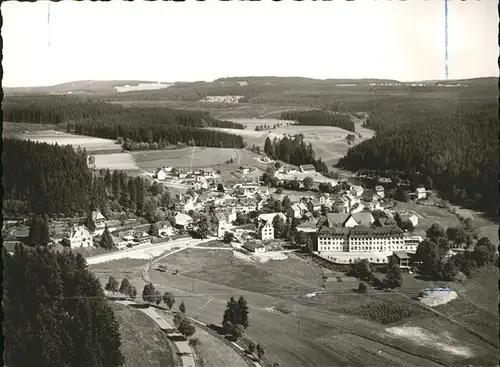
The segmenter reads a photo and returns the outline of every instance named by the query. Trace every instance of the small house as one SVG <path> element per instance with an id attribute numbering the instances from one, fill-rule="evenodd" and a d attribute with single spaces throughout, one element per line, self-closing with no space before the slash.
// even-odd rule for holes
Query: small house
<path id="1" fill-rule="evenodd" d="M 259 221 L 258 230 L 258 235 L 260 239 L 264 241 L 274 239 L 274 227 L 272 223 L 272 221 L 266 220 L 261 220 Z"/>
<path id="2" fill-rule="evenodd" d="M 397 265 L 398 265 L 400 269 L 405 270 L 409 270 L 410 268 L 410 256 L 404 251 L 395 251 L 394 253 L 393 251 L 393 256 Z"/>
<path id="3" fill-rule="evenodd" d="M 241 247 L 250 252 L 257 253 L 263 253 L 266 251 L 266 247 L 264 245 L 255 243 L 256 242 L 246 241 Z"/>
<path id="4" fill-rule="evenodd" d="M 416 228 L 418 224 L 418 217 L 414 214 L 404 214 L 399 216 L 402 222 L 404 222 L 411 223 L 414 228 Z"/>
<path id="5" fill-rule="evenodd" d="M 62 244 L 72 249 L 79 248 L 84 248 L 94 246 L 93 239 L 92 235 L 86 226 L 81 225 L 79 226 L 74 226 L 70 229 L 70 233 L 69 238 L 65 238 L 62 240 Z"/>
<path id="6" fill-rule="evenodd" d="M 376 186 L 375 187 L 375 192 L 378 197 L 382 199 L 385 198 L 385 190 L 383 186 L 379 185 L 378 185 Z"/>
<path id="7" fill-rule="evenodd" d="M 91 215 L 92 215 L 92 219 L 95 224 L 95 229 L 94 234 L 96 235 L 100 235 L 104 232 L 106 225 L 106 218 L 102 215 L 100 211 L 93 211 Z"/>
<path id="8" fill-rule="evenodd" d="M 354 186 L 352 186 L 350 191 L 352 196 L 359 197 L 363 194 L 364 190 L 362 186 L 356 185 Z"/>
<path id="9" fill-rule="evenodd" d="M 174 219 L 175 219 L 175 223 L 177 227 L 184 228 L 184 229 L 193 224 L 193 220 L 189 215 L 182 213 L 177 213 Z"/>
<path id="10" fill-rule="evenodd" d="M 152 235 L 159 237 L 163 237 L 172 236 L 174 233 L 174 229 L 172 226 L 169 222 L 158 222 L 153 226 L 153 230 Z"/>
<path id="11" fill-rule="evenodd" d="M 142 245 L 151 244 L 152 242 L 152 237 L 148 234 L 145 232 L 140 231 L 134 235 L 134 243 L 137 245 Z"/>
<path id="12" fill-rule="evenodd" d="M 308 164 L 304 165 L 300 165 L 299 168 L 302 173 L 315 173 L 316 171 L 315 167 L 311 164 Z"/>
<path id="13" fill-rule="evenodd" d="M 427 193 L 424 187 L 420 187 L 416 189 L 415 194 L 417 199 L 425 199 L 427 197 Z"/>

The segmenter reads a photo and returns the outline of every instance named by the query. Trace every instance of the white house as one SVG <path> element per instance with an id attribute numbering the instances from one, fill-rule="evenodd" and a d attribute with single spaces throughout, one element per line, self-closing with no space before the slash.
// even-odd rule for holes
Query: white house
<path id="1" fill-rule="evenodd" d="M 315 167 L 311 164 L 308 164 L 304 165 L 300 165 L 299 168 L 301 172 L 306 173 L 312 173 L 316 172 L 316 171 Z"/>
<path id="2" fill-rule="evenodd" d="M 264 245 L 255 243 L 250 241 L 247 241 L 241 246 L 248 251 L 256 253 L 263 253 L 266 251 L 266 247 Z"/>
<path id="3" fill-rule="evenodd" d="M 113 237 L 113 241 L 115 245 L 115 247 L 119 250 L 125 249 L 127 247 L 128 243 L 128 242 L 119 237 Z"/>
<path id="4" fill-rule="evenodd" d="M 63 238 L 63 245 L 69 246 L 71 249 L 78 248 L 84 248 L 89 247 L 94 245 L 92 235 L 86 226 L 81 225 L 79 226 L 75 226 L 70 229 L 70 234 L 69 238 Z"/>
<path id="5" fill-rule="evenodd" d="M 153 233 L 151 233 L 155 236 L 162 237 L 172 236 L 174 233 L 174 229 L 170 223 L 168 222 L 160 222 L 153 226 Z"/>
<path id="6" fill-rule="evenodd" d="M 191 224 L 193 223 L 193 219 L 188 215 L 183 213 L 177 213 L 174 219 L 175 219 L 175 224 L 180 227 L 185 228 Z"/>
<path id="7" fill-rule="evenodd" d="M 301 218 L 307 211 L 307 207 L 302 203 L 296 203 L 290 206 L 290 215 L 291 215 L 295 218 Z"/>
<path id="8" fill-rule="evenodd" d="M 376 186 L 375 187 L 375 192 L 378 197 L 383 198 L 385 197 L 385 190 L 383 186 L 379 185 L 378 185 Z"/>
<path id="9" fill-rule="evenodd" d="M 94 235 L 100 235 L 104 232 L 106 225 L 105 223 L 106 219 L 101 213 L 100 211 L 93 211 L 92 214 L 92 219 L 95 224 L 96 228 L 95 227 Z"/>
<path id="10" fill-rule="evenodd" d="M 412 227 L 417 227 L 418 223 L 418 217 L 414 214 L 404 214 L 399 216 L 402 222 L 409 222 L 414 226 Z"/>
<path id="11" fill-rule="evenodd" d="M 274 227 L 272 223 L 272 221 L 261 220 L 259 223 L 258 230 L 258 234 L 260 239 L 264 241 L 267 240 L 274 239 Z"/>
<path id="12" fill-rule="evenodd" d="M 352 186 L 350 192 L 351 190 L 351 195 L 356 196 L 354 197 L 359 197 L 363 194 L 364 190 L 362 186 L 356 185 L 354 186 Z"/>
<path id="13" fill-rule="evenodd" d="M 215 220 L 217 227 L 216 233 L 217 237 L 223 237 L 225 232 L 228 227 L 228 221 L 226 217 L 223 213 L 219 212 L 215 214 Z"/>
<path id="14" fill-rule="evenodd" d="M 164 168 L 159 168 L 156 173 L 156 178 L 161 181 L 165 180 L 170 172 L 171 172 L 171 167 L 170 170 L 167 170 L 166 167 L 162 167 Z"/>
<path id="15" fill-rule="evenodd" d="M 152 237 L 147 233 L 142 231 L 137 233 L 134 236 L 134 244 L 137 245 L 151 244 L 152 240 Z"/>
<path id="16" fill-rule="evenodd" d="M 417 199 L 425 199 L 427 197 L 427 193 L 425 188 L 423 187 L 419 187 L 418 189 L 417 187 L 415 194 Z"/>

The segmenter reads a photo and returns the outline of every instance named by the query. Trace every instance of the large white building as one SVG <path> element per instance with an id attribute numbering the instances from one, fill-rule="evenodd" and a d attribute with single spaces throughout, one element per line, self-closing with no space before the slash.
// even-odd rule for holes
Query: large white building
<path id="1" fill-rule="evenodd" d="M 82 225 L 76 226 L 71 228 L 69 238 L 63 238 L 63 245 L 70 247 L 71 249 L 78 248 L 83 248 L 93 246 L 93 238 L 90 232 L 87 227 Z"/>

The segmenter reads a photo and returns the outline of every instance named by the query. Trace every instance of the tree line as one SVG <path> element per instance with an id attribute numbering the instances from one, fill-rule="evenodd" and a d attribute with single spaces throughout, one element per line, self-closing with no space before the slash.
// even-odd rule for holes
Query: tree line
<path id="1" fill-rule="evenodd" d="M 208 111 L 190 110 L 181 110 L 159 107 L 126 107 L 101 101 L 69 96 L 47 96 L 19 96 L 6 98 L 4 102 L 4 117 L 5 121 L 50 124 L 60 125 L 66 123 L 66 132 L 112 139 L 117 139 L 118 137 L 129 138 L 137 142 L 146 142 L 150 143 L 164 141 L 174 144 L 178 142 L 187 142 L 193 139 L 202 146 L 240 148 L 244 146 L 242 137 L 224 132 L 207 130 L 203 128 L 210 127 L 244 129 L 243 125 L 229 121 L 219 120 L 212 117 Z"/>
<path id="2" fill-rule="evenodd" d="M 297 121 L 299 125 L 333 126 L 341 128 L 350 131 L 355 132 L 355 126 L 349 117 L 343 114 L 338 113 L 338 114 L 331 113 L 330 111 L 318 110 L 309 110 L 307 111 L 289 111 L 281 112 L 281 120 L 292 120 Z"/>
<path id="3" fill-rule="evenodd" d="M 14 139 L 4 139 L 4 215 L 21 216 L 36 214 L 32 224 L 36 228 L 43 222 L 42 217 L 85 215 L 89 217 L 92 210 L 100 210 L 105 217 L 109 217 L 112 212 L 130 212 L 145 217 L 152 222 L 159 220 L 165 214 L 159 208 L 170 208 L 174 201 L 169 191 L 157 182 L 152 183 L 140 177 L 131 177 L 121 171 L 100 170 L 93 173 L 88 167 L 86 161 L 86 152 L 82 150 L 75 151 L 71 146 L 61 146 Z"/>
<path id="4" fill-rule="evenodd" d="M 44 248 L 28 249 L 17 245 L 12 256 L 3 250 L 4 267 L 3 296 L 5 350 L 4 357 L 6 366 L 122 366 L 125 361 L 120 349 L 121 343 L 118 325 L 114 315 L 107 302 L 100 284 L 95 275 L 88 271 L 85 259 L 80 255 L 75 255 L 70 252 L 56 253 Z"/>
<path id="5" fill-rule="evenodd" d="M 441 100 L 432 103 L 426 99 L 424 103 L 417 101 L 413 103 L 396 103 L 388 107 L 376 110 L 368 122 L 368 126 L 377 130 L 377 136 L 349 149 L 347 155 L 338 162 L 338 166 L 353 170 L 364 169 L 376 170 L 380 175 L 387 171 L 401 171 L 407 179 L 417 175 L 423 178 L 429 177 L 435 187 L 451 200 L 463 203 L 468 202 L 478 204 L 481 208 L 490 212 L 497 211 L 496 201 L 490 199 L 497 196 L 498 163 L 497 138 L 499 128 L 497 102 L 469 100 L 463 100 L 457 105 Z"/>
<path id="6" fill-rule="evenodd" d="M 316 171 L 323 173 L 328 172 L 328 167 L 326 163 L 321 160 L 321 158 L 317 159 L 315 158 L 315 154 L 311 143 L 305 144 L 304 137 L 302 134 L 298 134 L 292 137 L 285 136 L 280 139 L 275 138 L 272 142 L 268 136 L 265 141 L 264 152 L 273 159 L 278 159 L 290 164 L 298 166 L 300 165 L 311 164 L 315 167 Z"/>

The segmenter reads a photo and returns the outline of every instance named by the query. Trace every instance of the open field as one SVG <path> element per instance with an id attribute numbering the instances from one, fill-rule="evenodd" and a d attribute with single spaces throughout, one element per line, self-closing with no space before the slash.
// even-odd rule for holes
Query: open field
<path id="1" fill-rule="evenodd" d="M 274 119 L 239 119 L 231 119 L 231 121 L 240 123 L 246 126 L 245 130 L 232 129 L 210 128 L 212 130 L 224 131 L 239 135 L 243 137 L 249 146 L 253 145 L 260 146 L 263 150 L 265 141 L 268 137 L 272 140 L 276 137 L 280 137 L 287 134 L 303 134 L 305 141 L 312 144 L 317 157 L 320 157 L 330 165 L 334 164 L 345 155 L 350 147 L 345 138 L 351 132 L 337 127 L 327 126 L 314 126 L 296 125 L 281 127 L 274 129 L 259 131 L 254 130 L 255 126 L 264 124 L 271 125 L 279 123 L 286 123 L 290 121 Z M 356 132 L 361 134 L 361 139 L 357 136 L 354 144 L 373 137 L 374 131 L 362 127 L 363 120 L 350 116 L 355 120 Z"/>
<path id="2" fill-rule="evenodd" d="M 396 202 L 396 206 L 393 210 L 406 210 L 415 212 L 419 218 L 419 222 L 415 233 L 424 237 L 425 237 L 425 231 L 434 223 L 438 223 L 445 229 L 452 226 L 456 226 L 460 224 L 460 222 L 456 215 L 448 211 L 447 209 L 425 204 L 422 205 L 411 202 L 406 203 L 402 202 Z M 467 210 L 467 214 L 473 219 L 473 227 L 478 230 L 480 237 L 485 236 L 489 238 L 495 244 L 498 240 L 498 223 L 493 219 L 486 218 L 483 214 L 471 210 Z"/>
<path id="3" fill-rule="evenodd" d="M 263 263 L 246 263 L 242 260 L 228 258 L 229 251 L 193 250 L 172 255 L 172 259 L 166 258 L 159 263 L 170 263 L 179 268 L 180 275 L 150 270 L 149 277 L 159 292 L 173 291 L 179 304 L 184 300 L 188 315 L 207 323 L 220 324 L 227 299 L 231 296 L 243 295 L 248 301 L 250 308 L 250 326 L 246 332 L 246 336 L 265 345 L 268 360 L 288 366 L 368 365 L 372 366 L 393 365 L 404 366 L 464 365 L 473 360 L 480 365 L 493 365 L 497 360 L 497 350 L 472 336 L 445 319 L 433 322 L 436 317 L 431 315 L 416 321 L 415 327 L 422 328 L 421 332 L 430 337 L 443 340 L 449 348 L 443 352 L 443 346 L 430 343 L 417 343 L 412 338 L 386 331 L 386 327 L 405 326 L 403 322 L 385 326 L 379 323 L 328 310 L 324 304 L 311 305 L 294 298 L 298 294 L 278 297 L 226 286 L 219 283 L 226 283 L 250 287 L 261 292 L 276 290 L 279 284 L 285 284 L 288 290 L 299 290 L 298 295 L 305 296 L 302 292 L 318 288 L 322 270 L 316 265 L 299 258 Z M 105 266 L 113 276 L 117 267 L 122 268 L 121 275 L 128 273 L 139 291 L 146 284 L 140 277 L 141 264 L 120 265 L 116 264 L 104 264 L 90 267 L 93 272 L 98 266 L 102 281 L 107 279 Z M 470 348 L 474 354 L 469 359 L 450 347 L 459 349 Z M 196 269 L 202 270 L 206 265 L 208 269 L 201 276 L 214 282 L 197 279 Z M 444 339 L 446 331 L 452 330 L 453 343 Z M 219 264 L 224 271 L 214 270 L 218 255 L 222 258 Z M 352 288 L 357 286 L 357 280 L 343 280 Z M 331 302 L 340 302 L 340 298 L 347 297 L 339 293 Z M 327 286 L 332 288 L 340 286 L 332 280 Z M 370 299 L 373 294 L 357 295 Z"/>
<path id="4" fill-rule="evenodd" d="M 169 340 L 164 332 L 157 327 L 154 322 L 147 317 L 144 313 L 127 306 L 121 305 L 114 302 L 109 302 L 110 306 L 114 312 L 119 326 L 121 338 L 121 350 L 125 358 L 125 367 L 149 366 L 175 366 L 176 359 L 171 348 L 175 348 Z"/>
<path id="5" fill-rule="evenodd" d="M 187 147 L 182 149 L 168 150 L 138 151 L 132 153 L 134 159 L 139 167 L 146 171 L 151 171 L 164 166 L 170 166 L 184 168 L 188 168 L 192 165 L 193 168 L 209 167 L 221 168 L 226 166 L 226 162 L 232 158 L 234 162 L 233 166 L 248 164 L 252 165 L 256 162 L 253 158 L 258 156 L 247 150 L 241 149 L 219 148 L 195 147 Z"/>
<path id="6" fill-rule="evenodd" d="M 308 110 L 313 109 L 308 107 L 300 107 L 289 105 L 272 105 L 257 103 L 241 103 L 235 104 L 215 103 L 193 102 L 158 100 L 160 101 L 116 101 L 110 102 L 128 106 L 153 107 L 163 107 L 193 110 L 202 110 L 209 111 L 213 117 L 224 120 L 238 118 L 253 119 L 251 118 L 276 119 L 280 117 L 281 112 L 296 110 Z"/>
<path id="7" fill-rule="evenodd" d="M 24 133 L 17 134 L 20 139 L 30 140 L 52 144 L 65 145 L 72 145 L 75 149 L 79 147 L 84 148 L 89 152 L 98 152 L 102 153 L 121 152 L 121 147 L 112 140 L 73 134 L 54 130 L 43 130 L 38 131 L 28 131 Z"/>
<path id="8" fill-rule="evenodd" d="M 118 153 L 102 154 L 95 154 L 95 164 L 97 169 L 101 169 L 101 168 L 113 170 L 136 171 L 141 172 L 141 171 L 136 164 L 132 156 L 129 152 Z"/>
<path id="9" fill-rule="evenodd" d="M 26 131 L 31 133 L 38 131 L 55 130 L 57 125 L 41 124 L 37 124 L 17 122 L 6 122 L 4 121 L 2 125 L 3 129 L 3 136 L 7 138 L 12 137 L 17 137 L 22 138 Z"/>

